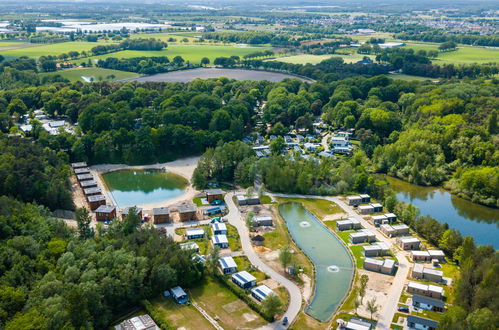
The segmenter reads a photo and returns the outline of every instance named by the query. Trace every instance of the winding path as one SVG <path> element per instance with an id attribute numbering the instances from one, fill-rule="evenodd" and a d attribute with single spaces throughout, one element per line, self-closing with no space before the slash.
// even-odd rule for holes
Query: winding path
<path id="1" fill-rule="evenodd" d="M 253 248 L 250 240 L 248 228 L 243 220 L 239 211 L 233 200 L 234 193 L 226 193 L 225 202 L 228 208 L 229 213 L 226 217 L 231 225 L 235 226 L 239 234 L 243 251 L 253 265 L 255 266 L 287 289 L 290 295 L 290 300 L 288 308 L 284 315 L 288 319 L 290 325 L 297 316 L 301 309 L 302 301 L 301 291 L 298 286 L 288 279 L 263 262 Z M 285 329 L 286 327 L 282 325 L 281 319 L 276 321 L 259 329 Z"/>
<path id="2" fill-rule="evenodd" d="M 395 253 L 398 260 L 399 266 L 390 288 L 386 295 L 388 296 L 387 303 L 382 308 L 380 312 L 377 324 L 376 329 L 389 330 L 391 325 L 392 320 L 397 308 L 398 302 L 406 281 L 410 269 L 412 265 L 407 259 L 408 253 L 404 251 L 402 251 L 398 248 L 392 249 Z M 382 234 L 370 223 L 364 219 L 358 214 L 348 205 L 337 197 L 290 194 L 281 194 L 273 193 L 269 196 L 279 197 L 313 199 L 324 199 L 335 203 L 339 206 L 350 216 L 359 220 L 364 228 L 369 229 L 376 234 L 376 239 L 387 244 L 388 246 L 392 246 L 393 241 Z"/>

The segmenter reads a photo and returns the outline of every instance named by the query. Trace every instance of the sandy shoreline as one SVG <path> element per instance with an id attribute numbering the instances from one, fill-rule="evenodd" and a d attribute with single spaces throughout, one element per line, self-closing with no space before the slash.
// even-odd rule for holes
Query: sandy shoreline
<path id="1" fill-rule="evenodd" d="M 135 206 L 143 208 L 146 211 L 156 207 L 171 206 L 179 203 L 183 201 L 191 201 L 200 192 L 193 188 L 190 180 L 200 157 L 188 157 L 165 163 L 160 163 L 148 165 L 144 165 L 132 166 L 124 164 L 102 164 L 90 166 L 91 173 L 93 173 L 107 200 L 114 205 L 117 205 L 112 195 L 107 188 L 101 176 L 102 174 L 118 170 L 133 169 L 165 169 L 170 172 L 184 177 L 189 183 L 185 191 L 181 196 L 159 203 L 141 204 Z"/>

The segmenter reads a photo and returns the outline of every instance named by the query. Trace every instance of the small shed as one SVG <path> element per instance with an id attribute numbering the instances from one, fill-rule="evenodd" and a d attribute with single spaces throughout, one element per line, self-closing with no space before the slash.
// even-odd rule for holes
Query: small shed
<path id="1" fill-rule="evenodd" d="M 212 238 L 212 242 L 213 246 L 217 246 L 221 248 L 222 249 L 228 248 L 229 246 L 228 240 L 226 235 L 213 235 Z"/>
<path id="2" fill-rule="evenodd" d="M 170 211 L 168 207 L 162 207 L 158 208 L 153 208 L 152 211 L 153 220 L 154 224 L 167 223 L 171 222 L 170 215 Z"/>
<path id="3" fill-rule="evenodd" d="M 205 234 L 205 231 L 201 228 L 188 228 L 190 229 L 186 229 L 186 238 L 189 239 L 196 239 L 203 238 Z"/>
<path id="4" fill-rule="evenodd" d="M 85 162 L 74 162 L 76 163 L 71 163 L 71 167 L 74 169 L 83 168 L 87 167 L 87 163 Z"/>
<path id="5" fill-rule="evenodd" d="M 246 271 L 241 271 L 232 275 L 232 280 L 235 284 L 244 289 L 248 289 L 256 285 L 256 278 L 252 275 Z"/>
<path id="6" fill-rule="evenodd" d="M 253 245 L 257 246 L 261 246 L 265 240 L 265 238 L 261 235 L 256 235 L 250 239 Z"/>
<path id="7" fill-rule="evenodd" d="M 213 235 L 227 235 L 227 227 L 225 223 L 213 222 L 211 225 Z"/>
<path id="8" fill-rule="evenodd" d="M 97 221 L 108 221 L 113 219 L 116 218 L 116 208 L 115 206 L 107 205 L 101 205 L 93 212 L 95 212 Z"/>
<path id="9" fill-rule="evenodd" d="M 253 297 L 260 302 L 262 301 L 270 295 L 275 294 L 272 290 L 265 285 L 261 285 L 257 287 L 252 289 L 251 292 L 252 297 Z"/>
<path id="10" fill-rule="evenodd" d="M 233 258 L 230 256 L 226 257 L 224 257 L 219 259 L 219 262 L 220 268 L 223 274 L 231 274 L 236 272 L 237 270 L 237 265 Z"/>
<path id="11" fill-rule="evenodd" d="M 97 187 L 90 187 L 92 188 L 87 188 L 83 189 L 84 195 L 87 196 L 97 195 L 102 194 L 102 192 L 101 188 Z"/>
<path id="12" fill-rule="evenodd" d="M 74 169 L 74 173 L 77 175 L 87 174 L 90 173 L 90 169 L 87 167 L 82 167 L 84 168 L 80 168 Z"/>
<path id="13" fill-rule="evenodd" d="M 98 185 L 97 181 L 93 180 L 83 180 L 85 181 L 80 181 L 80 186 L 85 189 L 86 188 L 88 188 L 97 187 Z"/>
<path id="14" fill-rule="evenodd" d="M 92 211 L 96 210 L 99 206 L 106 205 L 106 199 L 104 195 L 100 194 L 97 195 L 87 196 L 87 198 L 90 208 Z"/>
<path id="15" fill-rule="evenodd" d="M 135 208 L 135 215 L 137 215 L 141 220 L 142 218 L 143 212 L 142 208 L 134 207 L 127 207 L 123 209 L 121 213 L 122 219 L 124 219 L 131 211 L 131 210 Z"/>
<path id="16" fill-rule="evenodd" d="M 254 217 L 252 222 L 253 226 L 273 226 L 273 220 L 271 216 L 260 216 L 258 217 Z"/>
<path id="17" fill-rule="evenodd" d="M 182 204 L 177 207 L 179 215 L 179 217 L 181 221 L 185 221 L 196 220 L 197 216 L 197 209 L 196 205 L 192 204 Z"/>
<path id="18" fill-rule="evenodd" d="M 223 191 L 220 189 L 209 189 L 205 191 L 206 198 L 209 203 L 211 203 L 217 200 L 223 201 Z"/>
<path id="19" fill-rule="evenodd" d="M 179 304 L 185 304 L 189 302 L 189 298 L 187 294 L 180 286 L 177 286 L 169 290 L 171 294 L 171 295 L 175 301 Z"/>

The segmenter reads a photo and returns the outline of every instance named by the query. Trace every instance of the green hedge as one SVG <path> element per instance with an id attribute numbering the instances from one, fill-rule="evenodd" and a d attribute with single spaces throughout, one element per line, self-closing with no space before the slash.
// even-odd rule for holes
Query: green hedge
<path id="1" fill-rule="evenodd" d="M 261 306 L 254 301 L 247 295 L 247 291 L 230 284 L 228 280 L 223 276 L 219 274 L 215 274 L 214 277 L 218 280 L 232 292 L 242 300 L 254 311 L 260 315 L 268 322 L 274 322 L 274 315 L 269 315 L 263 312 Z"/>
<path id="2" fill-rule="evenodd" d="M 142 304 L 144 308 L 156 323 L 162 330 L 167 330 L 174 329 L 168 323 L 168 322 L 164 316 L 162 311 L 155 307 L 146 299 L 142 301 Z"/>

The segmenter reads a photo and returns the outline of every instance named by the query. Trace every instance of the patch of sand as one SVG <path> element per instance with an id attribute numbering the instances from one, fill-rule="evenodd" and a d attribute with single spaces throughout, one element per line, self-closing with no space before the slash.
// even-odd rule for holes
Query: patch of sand
<path id="1" fill-rule="evenodd" d="M 303 282 L 302 293 L 303 299 L 308 303 L 311 297 L 312 293 L 311 278 L 304 274 L 301 274 L 301 278 Z"/>
<path id="2" fill-rule="evenodd" d="M 223 305 L 222 307 L 226 312 L 231 313 L 232 313 L 238 310 L 242 309 L 246 306 L 244 302 L 238 299 L 230 303 Z"/>
<path id="3" fill-rule="evenodd" d="M 257 315 L 256 315 L 253 313 L 244 313 L 243 316 L 246 321 L 246 322 L 250 322 L 256 319 L 257 319 Z"/>
<path id="4" fill-rule="evenodd" d="M 376 303 L 379 307 L 378 310 L 380 311 L 382 307 L 387 303 L 388 298 L 387 293 L 394 280 L 393 276 L 383 274 L 359 269 L 359 276 L 366 274 L 370 277 L 367 285 L 366 294 L 363 300 L 363 304 L 359 307 L 357 311 L 359 315 L 365 317 L 369 318 L 371 316 L 370 312 L 366 310 L 367 302 L 376 297 Z M 375 314 L 372 315 L 375 317 Z"/>
<path id="5" fill-rule="evenodd" d="M 336 220 L 343 219 L 347 218 L 349 216 L 345 213 L 336 213 L 334 214 L 326 215 L 323 220 L 324 221 L 332 221 Z"/>
<path id="6" fill-rule="evenodd" d="M 275 280 L 271 278 L 264 280 L 260 282 L 261 284 L 265 285 L 271 289 L 273 290 L 278 288 L 279 287 L 279 283 Z"/>

